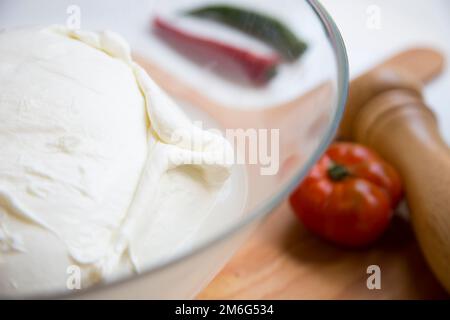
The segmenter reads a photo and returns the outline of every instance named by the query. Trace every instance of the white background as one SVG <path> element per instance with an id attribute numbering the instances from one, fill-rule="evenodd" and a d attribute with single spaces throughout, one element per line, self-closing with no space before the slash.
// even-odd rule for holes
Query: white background
<path id="1" fill-rule="evenodd" d="M 448 61 L 443 74 L 426 88 L 425 94 L 428 104 L 438 115 L 441 130 L 446 140 L 450 145 L 450 71 L 448 65 L 450 61 L 450 0 L 323 0 L 321 1 L 332 16 L 340 29 L 346 45 L 348 53 L 351 73 L 353 76 L 386 57 L 400 50 L 415 46 L 430 46 L 441 50 L 446 56 Z M 367 28 L 368 6 L 377 5 L 380 9 L 381 26 L 380 30 Z"/>

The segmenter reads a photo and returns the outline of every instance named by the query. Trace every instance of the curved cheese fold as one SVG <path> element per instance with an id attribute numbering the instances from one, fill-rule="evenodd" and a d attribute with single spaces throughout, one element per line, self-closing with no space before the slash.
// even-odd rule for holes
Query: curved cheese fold
<path id="1" fill-rule="evenodd" d="M 30 294 L 44 291 L 65 289 L 71 266 L 79 267 L 82 275 L 82 286 L 86 287 L 98 281 L 141 270 L 182 249 L 210 211 L 218 194 L 230 175 L 231 146 L 222 137 L 194 126 L 188 118 L 131 58 L 129 46 L 120 36 L 111 32 L 96 33 L 70 30 L 59 25 L 45 28 L 21 29 L 0 33 L 0 294 Z"/>

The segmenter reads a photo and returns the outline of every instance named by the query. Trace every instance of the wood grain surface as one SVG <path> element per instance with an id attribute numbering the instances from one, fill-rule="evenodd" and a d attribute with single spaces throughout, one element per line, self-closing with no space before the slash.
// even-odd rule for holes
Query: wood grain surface
<path id="1" fill-rule="evenodd" d="M 306 231 L 294 217 L 288 204 L 284 203 L 278 211 L 269 217 L 248 242 L 208 287 L 199 295 L 200 299 L 402 299 L 435 299 L 448 298 L 446 293 L 434 277 L 423 258 L 408 220 L 404 215 L 396 215 L 390 228 L 378 243 L 366 250 L 350 250 L 333 246 L 320 240 Z M 356 113 L 374 97 L 382 92 L 399 88 L 420 94 L 421 86 L 435 77 L 442 71 L 443 57 L 437 52 L 427 49 L 415 49 L 400 53 L 352 81 L 345 113 L 339 134 L 350 139 Z M 381 290 L 369 290 L 366 283 L 368 278 L 367 269 L 371 265 L 378 265 L 381 270 Z M 447 244 L 439 246 L 428 246 L 426 250 L 438 250 L 437 255 L 446 250 Z M 409 136 L 403 135 L 403 140 L 397 143 L 407 145 Z M 434 197 L 427 192 L 426 199 L 421 198 L 423 204 Z M 400 156 L 393 145 L 393 157 Z M 439 159 L 443 157 L 432 157 L 427 162 Z M 406 156 L 412 153 L 408 151 L 400 154 Z M 385 135 L 380 144 L 389 139 Z M 448 230 L 444 230 L 440 234 L 448 235 Z M 409 200 L 417 207 L 410 194 Z M 445 193 L 446 185 L 439 190 Z M 448 211 L 444 208 L 440 212 L 444 214 Z M 424 150 L 424 155 L 433 154 Z M 414 74 L 414 80 L 408 74 Z M 435 136 L 436 142 L 441 139 Z M 446 268 L 441 266 L 441 271 Z"/>
<path id="2" fill-rule="evenodd" d="M 449 297 L 429 270 L 423 258 L 412 231 L 410 223 L 404 216 L 396 215 L 391 226 L 378 243 L 365 250 L 351 250 L 337 247 L 322 241 L 305 230 L 292 214 L 288 204 L 284 202 L 279 209 L 268 217 L 222 271 L 198 297 L 200 299 L 445 299 Z M 341 127 L 347 128 L 353 123 L 355 111 L 380 92 L 405 86 L 405 80 L 408 74 L 414 74 L 418 82 L 407 82 L 411 90 L 420 91 L 422 85 L 437 76 L 443 69 L 443 56 L 436 51 L 426 48 L 418 48 L 402 52 L 383 62 L 373 69 L 352 81 L 346 110 Z M 208 98 L 166 72 L 160 67 L 142 57 L 135 58 L 162 87 L 179 100 L 190 102 L 222 121 L 224 125 L 236 124 L 225 120 L 240 118 L 229 115 L 234 113 L 247 120 L 249 115 L 245 110 L 233 110 Z M 306 96 L 302 96 L 292 102 L 260 111 L 250 111 L 252 119 L 273 119 L 271 112 L 281 110 L 285 113 L 293 106 L 304 100 Z M 366 268 L 371 265 L 378 265 L 381 269 L 381 290 L 368 290 L 366 283 L 368 276 Z M 351 136 L 351 130 L 340 130 L 341 137 Z M 314 96 L 317 92 L 313 90 L 306 97 Z M 318 87 L 318 92 L 324 88 Z"/>
<path id="3" fill-rule="evenodd" d="M 319 239 L 304 229 L 292 213 L 288 203 L 284 203 L 278 210 L 268 217 L 220 273 L 198 297 L 200 299 L 448 299 L 447 295 L 429 270 L 421 254 L 408 221 L 401 215 L 396 215 L 391 226 L 378 242 L 367 250 L 353 250 L 337 247 Z M 366 285 L 368 276 L 366 268 L 370 265 L 379 265 L 381 269 L 381 290 L 369 290 Z"/>

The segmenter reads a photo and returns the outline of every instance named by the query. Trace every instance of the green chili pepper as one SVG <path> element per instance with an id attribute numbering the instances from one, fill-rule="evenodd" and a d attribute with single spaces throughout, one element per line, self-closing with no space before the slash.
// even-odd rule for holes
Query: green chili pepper
<path id="1" fill-rule="evenodd" d="M 214 20 L 242 31 L 261 40 L 269 45 L 279 52 L 286 60 L 293 61 L 302 55 L 307 48 L 307 44 L 295 36 L 293 32 L 282 23 L 274 18 L 262 14 L 247 10 L 226 5 L 212 5 L 191 10 L 186 13 L 193 16 Z"/>

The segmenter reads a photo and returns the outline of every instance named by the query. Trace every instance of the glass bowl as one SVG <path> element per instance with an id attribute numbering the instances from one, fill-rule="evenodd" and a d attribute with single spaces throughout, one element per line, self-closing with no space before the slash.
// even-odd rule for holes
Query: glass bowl
<path id="1" fill-rule="evenodd" d="M 275 133 L 270 143 L 271 157 L 270 167 L 265 161 L 245 161 L 234 165 L 234 183 L 231 190 L 238 195 L 238 203 L 222 202 L 203 224 L 191 246 L 164 260 L 150 266 L 142 273 L 75 291 L 64 290 L 41 296 L 56 298 L 133 298 L 178 299 L 195 297 L 221 269 L 254 228 L 275 208 L 284 201 L 322 154 L 335 134 L 344 108 L 348 85 L 348 64 L 344 45 L 336 25 L 322 6 L 315 0 L 232 1 L 194 0 L 159 1 L 151 0 L 130 2 L 105 0 L 97 1 L 5 0 L 0 3 L 0 29 L 33 25 L 67 24 L 76 14 L 82 29 L 91 30 L 109 29 L 122 34 L 129 42 L 136 59 L 148 72 L 189 114 L 193 120 L 204 120 L 209 127 L 218 127 L 222 130 L 236 130 Z M 231 81 L 216 74 L 214 61 L 205 59 L 195 64 L 165 44 L 151 29 L 151 17 L 176 13 L 185 8 L 198 6 L 206 3 L 234 3 L 269 13 L 285 23 L 308 43 L 308 50 L 298 61 L 282 65 L 274 79 L 267 85 L 257 86 Z M 235 152 L 242 154 L 249 152 L 248 145 Z M 211 30 L 224 31 L 211 22 Z"/>

